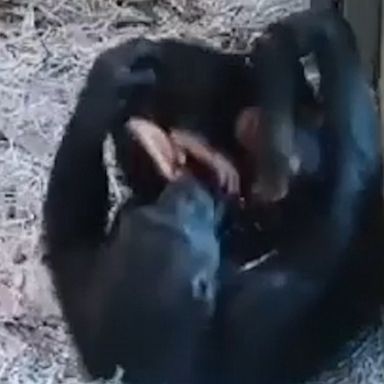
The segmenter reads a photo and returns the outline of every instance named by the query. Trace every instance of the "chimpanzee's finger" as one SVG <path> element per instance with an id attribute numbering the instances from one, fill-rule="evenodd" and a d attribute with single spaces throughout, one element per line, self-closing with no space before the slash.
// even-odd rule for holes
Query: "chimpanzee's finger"
<path id="1" fill-rule="evenodd" d="M 159 126 L 147 120 L 139 118 L 131 118 L 128 123 L 128 128 L 139 142 L 143 148 L 150 156 L 161 174 L 168 180 L 174 180 L 176 176 L 176 171 L 178 167 L 178 158 L 181 158 L 181 155 L 177 153 L 173 144 L 168 136 Z"/>

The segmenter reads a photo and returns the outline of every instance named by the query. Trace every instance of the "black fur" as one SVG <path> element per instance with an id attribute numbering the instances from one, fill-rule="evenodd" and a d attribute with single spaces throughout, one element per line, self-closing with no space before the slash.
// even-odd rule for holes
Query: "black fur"
<path id="1" fill-rule="evenodd" d="M 182 290 L 168 288 L 175 280 L 157 276 L 158 266 L 152 259 L 147 265 L 142 253 L 153 255 L 151 251 L 142 251 L 147 244 L 126 230 L 141 205 L 156 200 L 165 184 L 147 160 L 141 173 L 131 161 L 133 142 L 127 138 L 123 125 L 129 116 L 140 115 L 153 119 L 166 127 L 181 124 L 188 128 L 201 129 L 214 144 L 226 151 L 234 146 L 233 125 L 240 108 L 256 102 L 255 77 L 262 74 L 245 65 L 244 57 L 225 55 L 202 48 L 169 41 L 158 44 L 140 38 L 108 51 L 97 59 L 57 153 L 44 208 L 48 260 L 65 315 L 88 370 L 95 377 L 110 377 L 118 362 L 126 367 L 128 379 L 141 379 L 145 382 L 156 382 L 166 378 L 172 382 L 192 380 L 191 366 L 196 356 L 183 355 L 205 323 L 205 311 L 188 304 L 188 294 L 174 301 L 166 313 L 175 315 L 182 326 L 173 333 L 166 325 L 159 331 L 155 320 L 141 314 L 136 299 L 144 294 L 132 295 L 131 287 L 143 290 L 154 286 L 155 281 L 137 278 L 137 265 L 153 269 L 161 288 L 158 293 L 168 295 Z M 242 274 L 221 293 L 216 325 L 220 354 L 218 369 L 229 383 L 280 384 L 313 372 L 319 360 L 367 319 L 375 316 L 377 307 L 374 295 L 379 289 L 382 249 L 379 216 L 381 206 L 380 186 L 381 170 L 376 115 L 365 85 L 349 29 L 344 23 L 307 15 L 300 19 L 289 19 L 275 27 L 286 29 L 293 40 L 301 44 L 292 48 L 296 55 L 315 49 L 320 65 L 326 122 L 321 130 L 307 136 L 321 154 L 320 164 L 310 178 L 300 179 L 279 212 L 281 225 L 271 236 L 274 245 L 278 245 L 280 256 L 258 268 Z M 102 157 L 102 144 L 109 131 L 113 134 L 118 156 L 127 180 L 134 188 L 135 198 L 122 208 L 110 234 L 106 232 L 108 205 L 108 185 Z M 163 337 L 177 340 L 166 352 L 152 348 L 152 342 Z M 177 236 L 176 232 L 161 233 L 162 250 L 168 250 Z M 197 264 L 177 264 L 175 277 L 180 268 L 186 268 L 185 282 L 190 283 Z M 195 243 L 201 241 L 201 235 L 192 231 L 185 251 L 187 255 Z M 156 236 L 146 222 L 133 231 Z M 252 248 L 238 242 L 233 252 L 239 255 Z M 283 103 L 291 103 L 294 93 L 288 83 Z M 133 321 L 132 312 L 155 322 Z M 166 356 L 176 357 L 165 362 L 155 359 Z M 291 119 L 292 106 L 283 113 Z M 213 239 L 206 251 L 214 253 Z M 189 63 L 180 68 L 180 57 Z M 141 354 L 132 348 L 141 344 Z M 272 36 L 280 36 L 276 29 L 271 31 Z M 169 260 L 178 259 L 171 251 Z M 215 209 L 207 203 L 212 216 Z M 147 337 L 133 339 L 147 332 Z M 268 75 L 273 80 L 272 66 Z"/>
<path id="2" fill-rule="evenodd" d="M 321 76 L 320 94 L 325 115 L 324 126 L 307 137 L 321 155 L 315 171 L 298 179 L 288 199 L 280 205 L 280 226 L 274 233 L 278 253 L 258 267 L 241 273 L 221 292 L 217 317 L 217 362 L 223 383 L 291 384 L 305 379 L 317 372 L 362 325 L 379 318 L 379 306 L 383 298 L 383 235 L 381 182 L 382 176 L 378 117 L 368 86 L 365 81 L 353 34 L 348 23 L 332 11 L 315 13 L 308 11 L 290 17 L 271 27 L 270 33 L 276 36 L 284 34 L 293 36 L 294 48 L 304 55 L 314 50 Z"/>
<path id="3" fill-rule="evenodd" d="M 204 137 L 213 147 L 229 156 L 235 163 L 239 163 L 241 171 L 245 174 L 249 168 L 250 180 L 257 178 L 256 171 L 263 171 L 263 181 L 272 187 L 284 177 L 289 178 L 288 157 L 291 153 L 291 127 L 287 122 L 295 112 L 300 114 L 303 106 L 312 107 L 314 103 L 313 91 L 304 77 L 303 67 L 294 55 L 282 49 L 282 45 L 274 46 L 270 43 L 256 44 L 252 54 L 237 54 L 223 53 L 212 48 L 167 39 L 154 42 L 143 39 L 138 41 L 131 55 L 135 57 L 133 69 L 152 69 L 156 76 L 156 84 L 150 96 L 145 99 L 139 98 L 139 104 L 129 112 L 150 119 L 166 130 L 170 128 L 184 128 Z M 145 200 L 150 201 L 156 197 L 164 184 L 148 157 L 143 156 L 143 151 L 131 140 L 127 131 L 117 127 L 113 131 L 118 161 L 125 171 L 126 181 L 132 188 L 136 195 Z M 264 135 L 260 137 L 259 144 L 255 142 L 249 153 L 250 161 L 244 168 L 244 150 L 238 141 L 236 135 L 236 121 L 245 107 L 260 106 L 266 111 Z M 276 109 L 274 98 L 277 94 L 283 96 L 288 110 Z M 287 140 L 282 140 L 283 134 Z"/>
<path id="4" fill-rule="evenodd" d="M 192 367 L 199 348 L 200 336 L 205 330 L 207 320 L 214 309 L 216 285 L 216 271 L 219 261 L 219 245 L 214 231 L 220 220 L 220 208 L 211 193 L 192 176 L 186 176 L 167 187 L 152 206 L 143 206 L 139 199 L 132 198 L 121 209 L 109 233 L 106 229 L 108 208 L 108 185 L 103 156 L 103 142 L 108 132 L 125 121 L 129 108 L 135 108 L 134 101 L 151 93 L 155 76 L 151 70 L 130 71 L 130 62 L 123 55 L 128 46 L 111 51 L 99 58 L 91 71 L 86 85 L 80 96 L 76 110 L 67 127 L 55 159 L 44 207 L 45 231 L 47 249 L 46 260 L 51 270 L 63 311 L 87 369 L 92 377 L 110 378 L 118 364 L 125 368 L 127 380 L 149 383 L 189 383 L 193 376 Z"/>
<path id="5" fill-rule="evenodd" d="M 161 40 L 157 43 L 143 39 L 137 45 L 147 45 L 152 48 L 135 61 L 135 69 L 142 68 L 149 68 L 156 73 L 156 85 L 152 94 L 144 102 L 141 98 L 139 107 L 132 111 L 132 115 L 136 115 L 153 120 L 166 131 L 170 128 L 183 128 L 202 135 L 210 144 L 231 157 L 237 154 L 239 149 L 236 143 L 234 130 L 236 119 L 241 109 L 253 102 L 253 87 L 251 74 L 247 65 L 245 55 L 224 54 L 212 48 L 190 44 L 175 40 Z M 164 186 L 164 182 L 150 161 L 130 138 L 127 131 L 117 127 L 113 132 L 117 158 L 124 171 L 127 184 L 131 186 L 135 194 L 145 201 L 152 201 L 159 193 Z M 133 56 L 137 56 L 136 52 L 132 51 Z"/>

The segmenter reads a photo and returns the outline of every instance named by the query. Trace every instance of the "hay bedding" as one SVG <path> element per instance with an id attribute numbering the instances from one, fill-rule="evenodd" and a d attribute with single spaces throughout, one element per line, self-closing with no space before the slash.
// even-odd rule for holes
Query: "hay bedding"
<path id="1" fill-rule="evenodd" d="M 290 12 L 307 6 L 308 0 L 65 0 L 0 0 L 0 383 L 80 383 L 85 381 L 61 318 L 47 273 L 41 262 L 41 247 L 39 242 L 41 205 L 54 152 L 85 75 L 95 56 L 103 49 L 129 37 L 141 35 L 154 36 L 181 36 L 185 38 L 205 40 L 211 44 L 231 49 L 243 49 L 264 23 Z M 316 382 L 321 383 L 384 383 L 383 330 L 379 326 L 364 333 L 345 359 Z M 124 192 L 119 189 L 112 173 L 113 189 L 117 201 L 124 197 Z"/>

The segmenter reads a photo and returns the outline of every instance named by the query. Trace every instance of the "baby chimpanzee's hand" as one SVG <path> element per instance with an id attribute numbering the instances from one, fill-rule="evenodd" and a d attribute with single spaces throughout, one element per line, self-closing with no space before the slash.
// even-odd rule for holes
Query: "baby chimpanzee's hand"
<path id="1" fill-rule="evenodd" d="M 188 131 L 180 129 L 172 129 L 169 136 L 159 127 L 155 124 L 147 120 L 140 118 L 131 118 L 127 123 L 128 129 L 139 142 L 150 156 L 154 162 L 161 175 L 170 181 L 174 180 L 182 174 L 185 169 L 187 155 L 191 156 L 214 172 L 219 186 L 224 189 L 226 193 L 234 195 L 239 193 L 240 185 L 239 175 L 236 169 L 233 165 L 226 157 L 209 146 L 203 139 Z"/>
<path id="2" fill-rule="evenodd" d="M 220 187 L 224 189 L 228 194 L 235 195 L 239 193 L 240 187 L 240 177 L 234 165 L 221 153 L 212 148 L 205 140 L 192 132 L 181 129 L 173 129 L 170 135 L 173 142 L 180 148 L 213 171 L 216 177 Z"/>
<path id="3" fill-rule="evenodd" d="M 136 117 L 130 119 L 127 124 L 129 131 L 140 144 L 143 148 L 150 156 L 161 175 L 170 181 L 176 179 L 181 173 L 186 161 L 186 156 L 184 150 L 173 143 L 173 142 L 165 132 L 158 126 L 150 121 Z"/>

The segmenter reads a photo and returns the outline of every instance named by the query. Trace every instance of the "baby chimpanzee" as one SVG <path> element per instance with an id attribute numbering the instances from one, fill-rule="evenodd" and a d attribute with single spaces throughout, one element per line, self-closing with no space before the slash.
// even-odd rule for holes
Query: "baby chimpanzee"
<path id="1" fill-rule="evenodd" d="M 248 54 L 226 54 L 210 48 L 167 39 L 156 42 L 144 39 L 132 40 L 106 52 L 97 59 L 98 65 L 118 74 L 121 66 L 129 65 L 132 72 L 152 71 L 154 78 L 153 90 L 143 95 L 138 91 L 127 109 L 126 120 L 133 116 L 138 116 L 154 122 L 166 132 L 181 131 L 195 136 L 238 165 L 243 174 L 249 173 L 249 184 L 253 184 L 253 192 L 263 201 L 274 201 L 286 196 L 290 175 L 298 170 L 298 160 L 293 145 L 294 119 L 296 114 L 301 114 L 305 108 L 315 106 L 313 91 L 305 79 L 303 67 L 294 51 L 285 49 L 285 42 L 268 33 L 256 41 L 254 50 Z M 149 201 L 156 197 L 164 184 L 164 180 L 147 157 L 140 156 L 141 146 L 137 147 L 121 124 L 116 124 L 112 132 L 116 146 L 118 159 L 125 171 L 127 182 L 141 199 Z M 140 139 L 146 140 L 143 134 Z"/>

